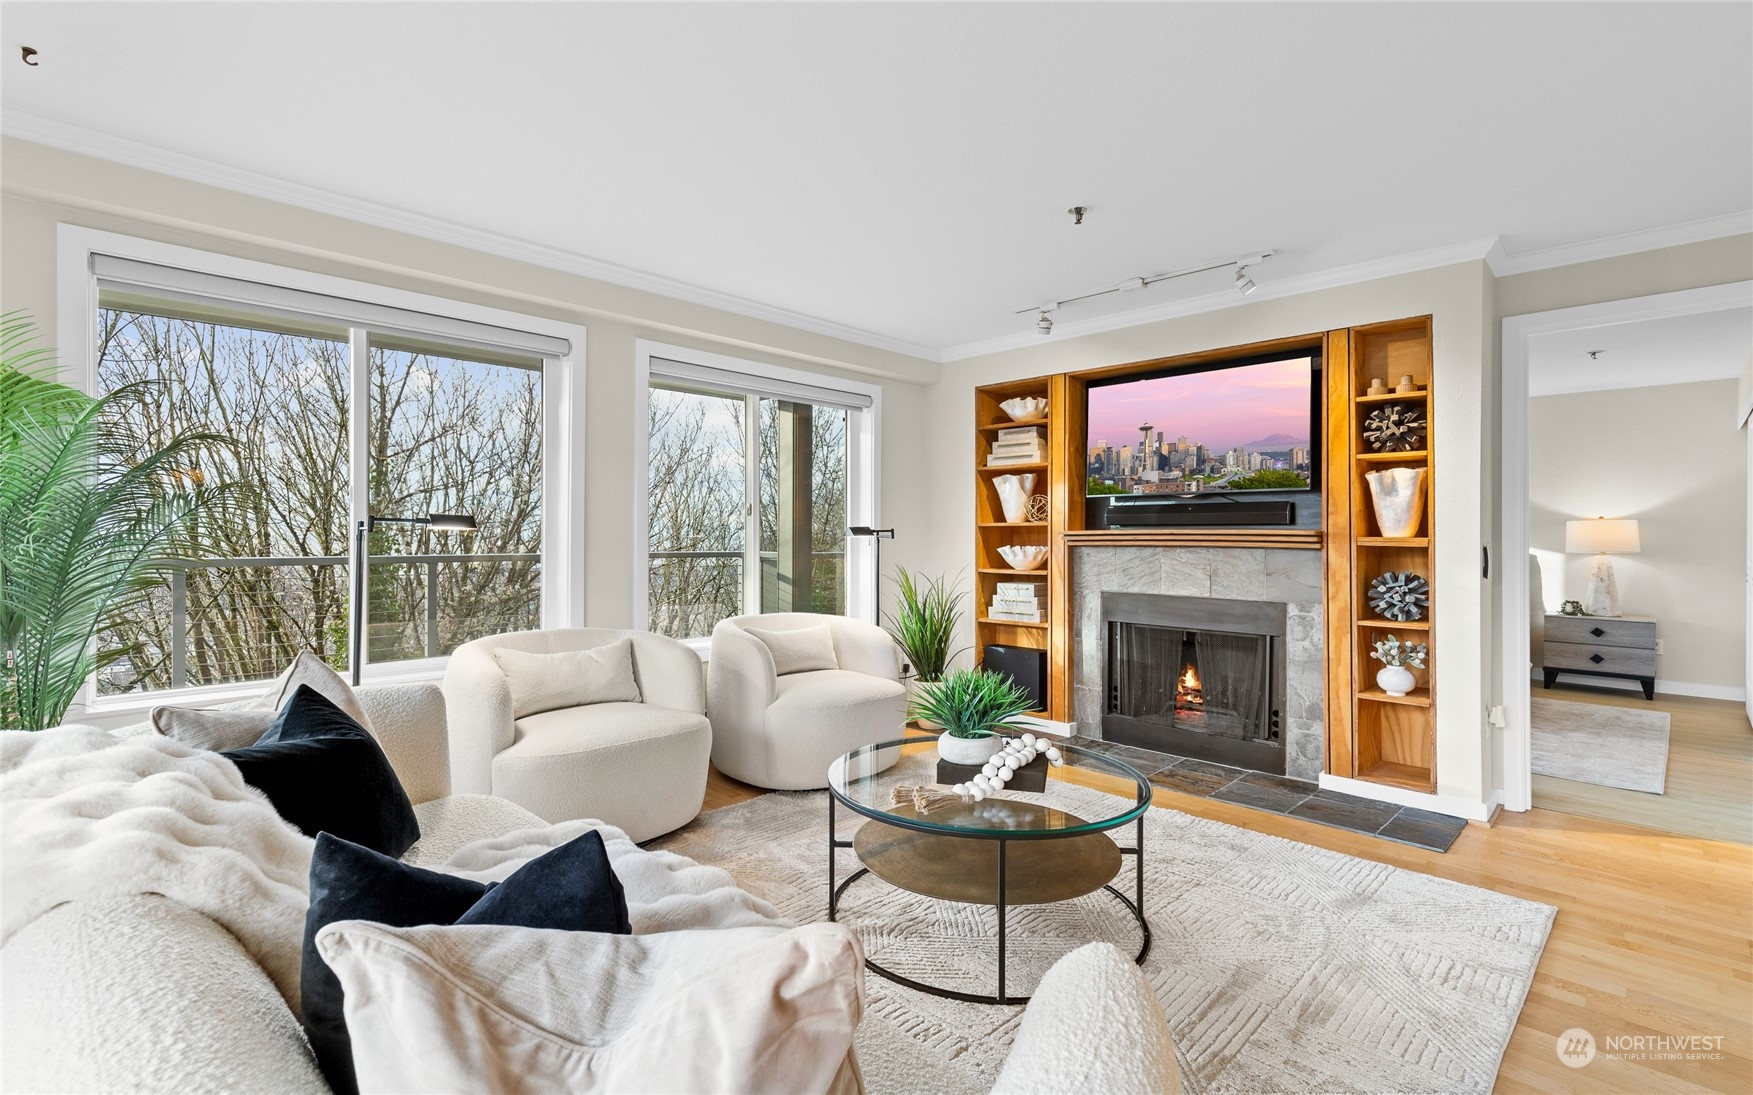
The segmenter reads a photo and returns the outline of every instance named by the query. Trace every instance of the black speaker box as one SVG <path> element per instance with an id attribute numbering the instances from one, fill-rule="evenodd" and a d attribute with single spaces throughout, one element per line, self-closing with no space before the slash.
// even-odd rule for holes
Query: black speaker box
<path id="1" fill-rule="evenodd" d="M 983 648 L 982 664 L 984 668 L 1009 677 L 1030 695 L 1031 710 L 1044 710 L 1047 706 L 1047 680 L 1046 651 L 1034 648 L 990 643 Z"/>

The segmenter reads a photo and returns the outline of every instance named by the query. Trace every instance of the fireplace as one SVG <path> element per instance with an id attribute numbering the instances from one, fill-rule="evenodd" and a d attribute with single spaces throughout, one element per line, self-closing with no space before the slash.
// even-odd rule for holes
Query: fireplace
<path id="1" fill-rule="evenodd" d="M 1286 772 L 1284 734 L 1286 605 L 1282 603 L 1128 593 L 1103 593 L 1101 601 L 1106 646 L 1107 698 L 1102 723 L 1105 740 L 1276 774 Z"/>

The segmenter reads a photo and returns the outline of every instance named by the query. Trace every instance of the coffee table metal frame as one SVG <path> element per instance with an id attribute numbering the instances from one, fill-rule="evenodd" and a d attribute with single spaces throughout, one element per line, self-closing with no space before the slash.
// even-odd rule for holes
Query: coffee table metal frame
<path id="1" fill-rule="evenodd" d="M 828 920 L 837 921 L 840 900 L 847 888 L 871 872 L 863 866 L 836 886 L 837 851 L 854 847 L 854 841 L 837 839 L 837 803 L 877 823 L 952 838 L 997 841 L 997 884 L 994 904 L 997 918 L 997 985 L 995 994 L 976 994 L 929 985 L 890 970 L 867 957 L 864 966 L 887 980 L 935 996 L 973 1003 L 1024 1004 L 1031 998 L 1008 995 L 1006 984 L 1007 910 L 1006 895 L 1006 845 L 1013 840 L 1047 840 L 1105 832 L 1132 823 L 1135 827 L 1135 846 L 1118 848 L 1122 856 L 1134 856 L 1135 897 L 1130 898 L 1116 889 L 1111 882 L 1100 887 L 1124 905 L 1141 928 L 1142 942 L 1134 962 L 1144 964 L 1152 942 L 1151 928 L 1142 911 L 1144 899 L 1144 818 L 1150 803 L 1149 782 L 1127 764 L 1112 757 L 1056 741 L 1059 750 L 1117 768 L 1115 775 L 1131 774 L 1141 789 L 1135 808 L 1105 822 L 1090 823 L 1072 830 L 968 830 L 951 833 L 937 827 L 860 804 L 843 797 L 830 780 L 828 802 Z M 846 755 L 895 747 L 933 744 L 931 737 L 910 737 L 867 745 Z"/>

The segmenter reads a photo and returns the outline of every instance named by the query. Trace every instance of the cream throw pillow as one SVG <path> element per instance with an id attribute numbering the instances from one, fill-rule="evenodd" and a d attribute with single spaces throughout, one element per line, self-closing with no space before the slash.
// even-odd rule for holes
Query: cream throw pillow
<path id="1" fill-rule="evenodd" d="M 162 706 L 153 708 L 149 719 L 158 733 L 196 748 L 221 751 L 252 746 L 269 727 L 283 705 L 301 685 L 309 685 L 370 732 L 376 732 L 348 681 L 312 652 L 301 652 L 265 693 L 241 707 L 205 709 Z"/>
<path id="2" fill-rule="evenodd" d="M 823 1092 L 846 1086 L 853 1038 L 863 1010 L 862 951 L 851 931 L 838 924 L 815 924 L 786 931 L 758 928 L 666 932 L 634 936 L 492 926 L 429 926 L 398 929 L 359 920 L 325 926 L 317 936 L 318 950 L 344 986 L 346 1018 L 361 1092 Z"/>
<path id="3" fill-rule="evenodd" d="M 831 627 L 827 623 L 795 629 L 776 631 L 745 627 L 745 631 L 759 640 L 767 647 L 773 659 L 777 675 L 838 668 Z"/>
<path id="4" fill-rule="evenodd" d="M 547 654 L 524 652 L 509 648 L 494 648 L 493 655 L 506 680 L 512 697 L 515 719 L 546 711 L 609 702 L 643 702 L 634 669 L 631 638 L 625 637 L 595 649 Z"/>

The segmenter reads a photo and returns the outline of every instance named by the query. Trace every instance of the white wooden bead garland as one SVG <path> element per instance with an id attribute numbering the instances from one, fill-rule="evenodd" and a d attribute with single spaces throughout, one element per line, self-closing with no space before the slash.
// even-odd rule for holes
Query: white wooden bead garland
<path id="1" fill-rule="evenodd" d="M 950 788 L 953 794 L 978 802 L 1001 789 L 1011 780 L 1017 770 L 1044 755 L 1052 766 L 1063 766 L 1064 760 L 1062 752 L 1045 737 L 1037 738 L 1033 733 L 1025 733 L 1018 738 L 1008 739 L 999 752 L 986 762 L 981 771 L 968 782 L 956 784 Z"/>

